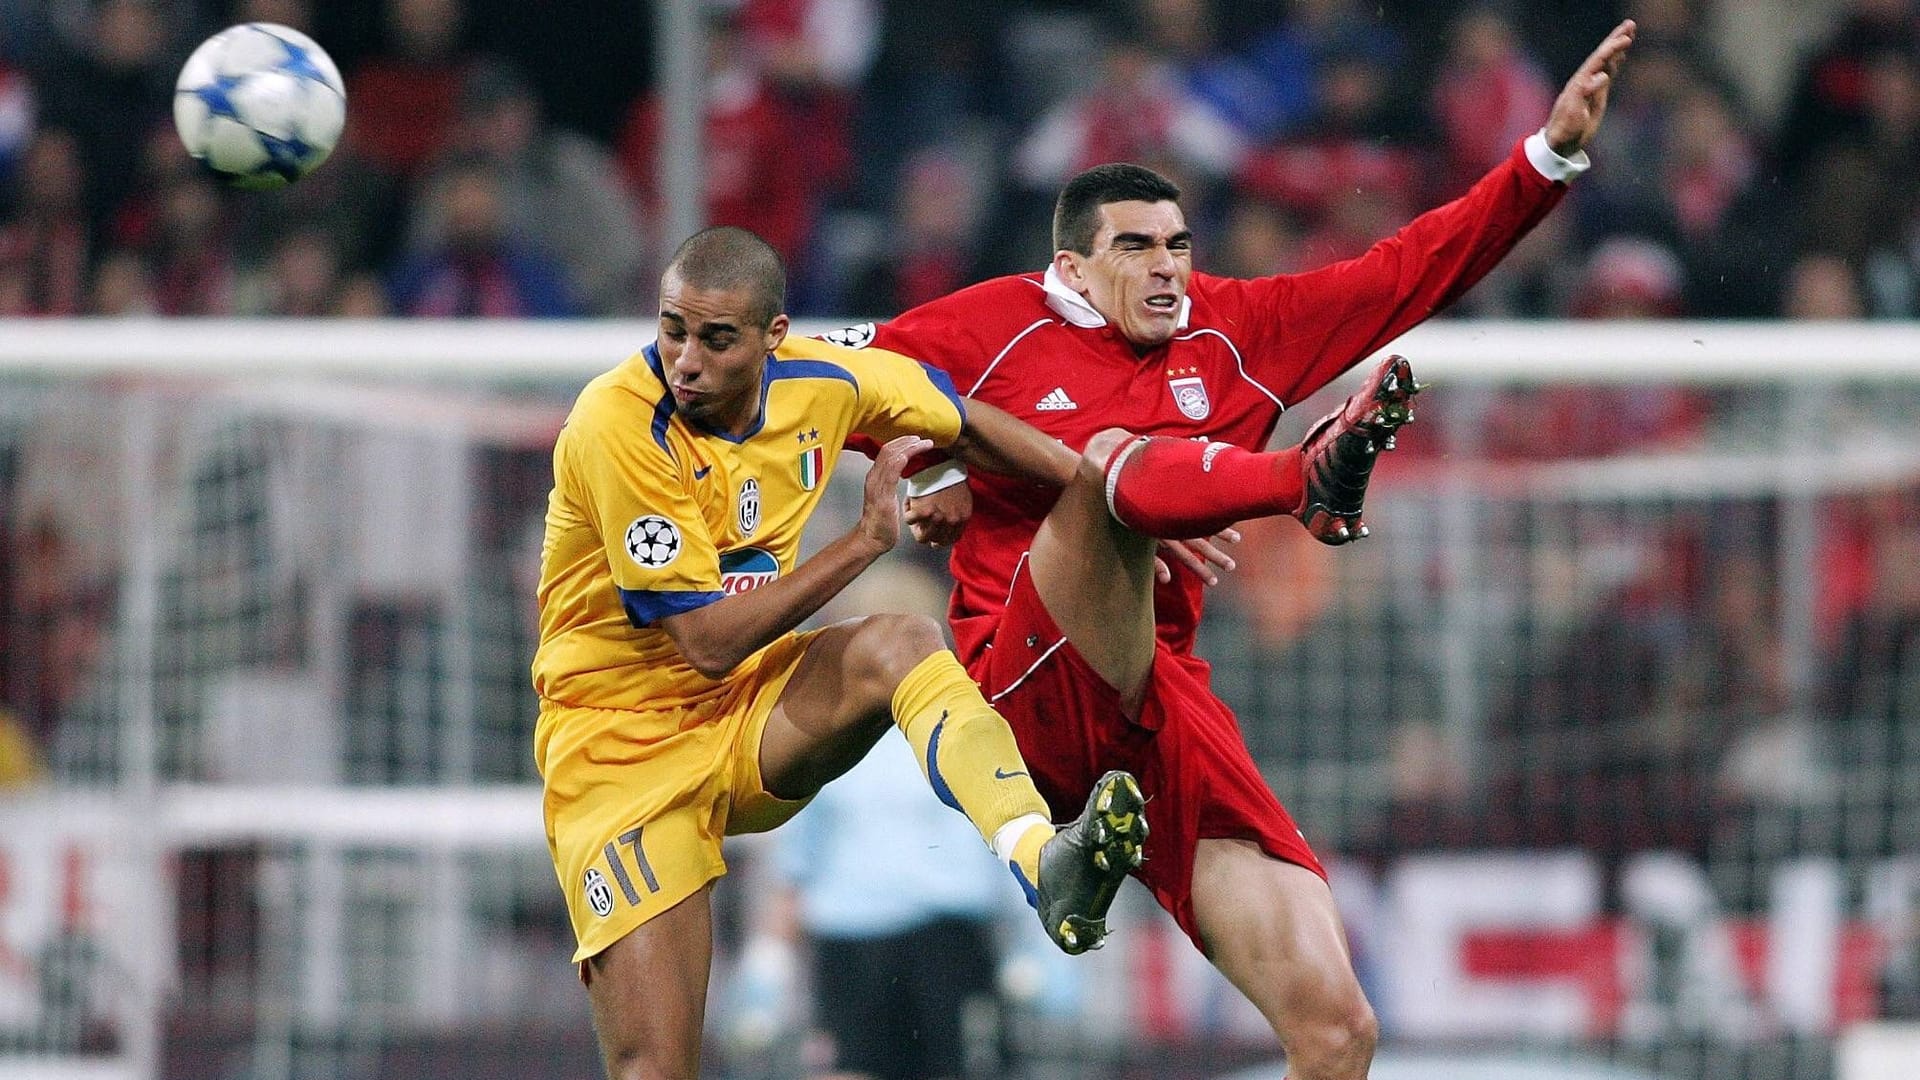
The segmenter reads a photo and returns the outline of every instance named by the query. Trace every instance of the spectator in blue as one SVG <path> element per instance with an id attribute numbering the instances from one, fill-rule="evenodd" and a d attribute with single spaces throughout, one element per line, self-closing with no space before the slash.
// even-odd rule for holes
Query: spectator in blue
<path id="1" fill-rule="evenodd" d="M 997 1016 L 995 918 L 1002 901 L 999 866 L 965 821 L 937 802 L 921 780 L 911 747 L 896 734 L 890 734 L 774 837 L 776 871 L 797 890 L 797 922 L 810 948 L 815 1024 L 831 1038 L 831 1076 L 905 1080 L 1001 1074 L 998 1039 L 969 1040 L 969 1017 Z"/>
<path id="2" fill-rule="evenodd" d="M 406 255 L 388 285 L 395 313 L 421 317 L 554 318 L 580 314 L 563 269 L 508 231 L 498 168 L 483 160 L 469 159 L 455 163 L 435 195 L 446 224 L 442 240 Z"/>
<path id="3" fill-rule="evenodd" d="M 1318 109 L 1325 64 L 1336 58 L 1365 57 L 1391 72 L 1404 54 L 1398 32 L 1375 16 L 1374 6 L 1353 0 L 1292 0 L 1285 22 L 1255 39 L 1248 51 L 1248 60 L 1269 89 L 1268 105 L 1262 112 L 1244 114 L 1243 120 L 1258 137 L 1284 136 L 1313 116 Z"/>

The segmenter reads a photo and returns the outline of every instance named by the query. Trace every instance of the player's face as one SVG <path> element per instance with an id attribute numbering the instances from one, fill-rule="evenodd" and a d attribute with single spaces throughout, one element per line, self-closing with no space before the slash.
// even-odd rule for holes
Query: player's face
<path id="1" fill-rule="evenodd" d="M 1179 206 L 1173 202 L 1122 201 L 1100 206 L 1101 224 L 1088 257 L 1065 251 L 1056 258 L 1063 277 L 1136 348 L 1146 349 L 1162 345 L 1174 337 L 1191 275 L 1191 235 Z"/>
<path id="2" fill-rule="evenodd" d="M 745 290 L 704 289 L 685 285 L 671 272 L 662 281 L 658 351 L 676 408 L 685 416 L 710 429 L 743 436 L 759 418 L 761 382 L 767 356 L 784 339 L 790 322 L 784 313 L 763 324 L 751 315 L 751 298 Z"/>

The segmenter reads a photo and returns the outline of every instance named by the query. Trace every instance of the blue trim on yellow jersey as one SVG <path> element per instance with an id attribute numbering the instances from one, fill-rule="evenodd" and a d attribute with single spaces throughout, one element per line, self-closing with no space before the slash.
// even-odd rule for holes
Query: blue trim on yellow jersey
<path id="1" fill-rule="evenodd" d="M 694 610 L 724 598 L 725 594 L 720 591 L 673 591 L 631 590 L 620 588 L 619 592 L 623 607 L 632 626 L 636 628 L 646 628 L 666 617 Z"/>
<path id="2" fill-rule="evenodd" d="M 771 383 L 779 379 L 802 378 L 820 378 L 844 380 L 853 386 L 857 397 L 860 385 L 851 372 L 831 362 L 805 359 L 783 360 L 769 353 L 763 373 L 759 414 L 749 430 L 738 436 L 701 427 L 705 433 L 736 444 L 743 443 L 761 431 L 767 418 L 767 401 Z"/>
<path id="3" fill-rule="evenodd" d="M 644 348 L 643 355 L 650 368 L 662 384 L 663 395 L 656 405 L 652 422 L 652 434 L 658 444 L 672 456 L 672 450 L 667 440 L 666 434 L 668 423 L 675 410 L 674 401 L 663 371 L 663 363 L 657 352 L 657 343 Z"/>
<path id="4" fill-rule="evenodd" d="M 964 428 L 967 414 L 964 402 L 947 372 L 935 366 L 922 362 L 918 362 L 934 386 L 952 402 L 959 414 Z"/>
<path id="5" fill-rule="evenodd" d="M 766 422 L 768 393 L 772 382 L 777 379 L 800 378 L 822 378 L 843 380 L 853 386 L 857 397 L 860 384 L 851 372 L 831 362 L 811 359 L 783 360 L 770 353 L 764 366 L 758 414 L 754 422 L 746 432 L 738 436 L 712 429 L 690 417 L 686 418 L 688 425 L 706 434 L 736 444 L 744 443 L 759 433 Z M 644 355 L 653 372 L 661 381 L 665 394 L 656 408 L 653 423 L 654 436 L 663 448 L 667 447 L 665 434 L 668 421 L 674 412 L 674 404 L 656 343 L 645 348 Z M 944 390 L 959 404 L 948 379 Z"/>
<path id="6" fill-rule="evenodd" d="M 854 387 L 855 393 L 859 393 L 859 383 L 853 374 L 846 369 L 829 361 L 810 359 L 783 360 L 770 355 L 766 380 L 769 384 L 773 379 L 800 378 L 823 378 L 844 380 Z"/>

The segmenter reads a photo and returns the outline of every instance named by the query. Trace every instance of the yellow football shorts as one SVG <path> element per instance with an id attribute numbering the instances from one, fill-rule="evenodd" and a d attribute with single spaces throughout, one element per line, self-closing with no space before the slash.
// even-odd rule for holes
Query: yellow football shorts
<path id="1" fill-rule="evenodd" d="M 535 734 L 535 758 L 544 781 L 544 812 L 548 841 L 578 943 L 575 962 L 590 958 L 727 871 L 720 847 L 725 835 L 764 831 L 785 822 L 806 803 L 779 799 L 767 792 L 761 778 L 758 753 L 766 722 L 814 635 L 810 632 L 780 638 L 729 676 L 727 692 L 694 708 L 659 711 L 589 708 L 543 701 Z"/>

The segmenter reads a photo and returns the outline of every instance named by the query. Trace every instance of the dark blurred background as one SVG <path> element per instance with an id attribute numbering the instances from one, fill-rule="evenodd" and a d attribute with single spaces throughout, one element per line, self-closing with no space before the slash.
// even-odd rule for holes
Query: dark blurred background
<path id="1" fill-rule="evenodd" d="M 707 57 L 706 216 L 760 230 L 791 260 L 796 314 L 883 316 L 983 276 L 1042 264 L 1050 199 L 1062 179 L 1098 160 L 1136 159 L 1168 172 L 1188 190 L 1201 268 L 1243 275 L 1308 268 L 1354 254 L 1422 209 L 1456 194 L 1539 125 L 1563 80 L 1623 13 L 1642 27 L 1594 156 L 1599 165 L 1561 212 L 1464 305 L 1465 313 L 1497 316 L 1910 317 L 1917 307 L 1913 167 L 1920 144 L 1920 23 L 1909 0 L 1559 2 L 1513 3 L 1203 0 L 957 0 L 738 0 L 705 5 L 708 39 L 674 44 Z M 662 237 L 655 5 L 633 1 L 420 0 L 163 4 L 145 0 L 8 0 L 0 19 L 0 313 L 649 315 Z M 220 25 L 275 20 L 307 30 L 337 59 L 349 85 L 349 134 L 331 162 L 293 190 L 260 198 L 215 191 L 191 169 L 168 125 L 171 82 L 190 47 Z M 494 258 L 486 273 L 460 272 L 462 251 Z"/>

